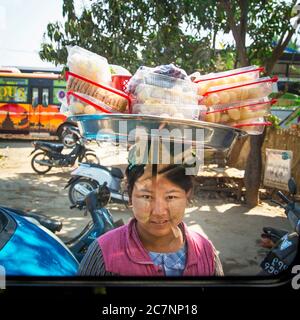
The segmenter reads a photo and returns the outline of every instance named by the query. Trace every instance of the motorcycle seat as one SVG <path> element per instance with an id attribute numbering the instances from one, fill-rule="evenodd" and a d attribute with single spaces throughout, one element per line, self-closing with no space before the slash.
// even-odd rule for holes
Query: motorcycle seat
<path id="1" fill-rule="evenodd" d="M 36 144 L 35 145 L 40 148 L 44 150 L 51 151 L 53 151 L 59 153 L 63 150 L 64 146 L 63 144 L 57 144 L 49 142 L 38 141 L 34 143 Z"/>
<path id="2" fill-rule="evenodd" d="M 55 232 L 59 232 L 62 228 L 62 222 L 59 221 L 55 219 L 53 219 L 41 214 L 30 212 L 25 212 L 17 209 L 13 209 L 13 211 L 21 216 L 26 217 L 32 218 L 36 220 L 43 226 L 52 232 L 55 233 Z"/>
<path id="3" fill-rule="evenodd" d="M 280 229 L 276 229 L 271 227 L 263 227 L 263 231 L 266 236 L 268 236 L 273 239 L 278 240 L 284 236 L 284 235 L 288 234 L 288 231 Z"/>
<path id="4" fill-rule="evenodd" d="M 120 179 L 123 179 L 124 177 L 123 173 L 121 169 L 116 167 L 106 167 L 99 164 L 88 164 L 92 167 L 99 168 L 107 171 L 112 174 L 111 175 Z"/>

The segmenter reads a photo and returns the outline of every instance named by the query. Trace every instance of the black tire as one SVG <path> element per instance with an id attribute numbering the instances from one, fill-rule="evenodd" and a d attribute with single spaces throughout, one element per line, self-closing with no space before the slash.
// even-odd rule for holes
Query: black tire
<path id="1" fill-rule="evenodd" d="M 43 166 L 36 163 L 37 158 L 42 156 L 42 159 L 37 159 L 39 160 L 43 160 L 50 161 L 50 159 L 48 155 L 45 154 L 47 153 L 42 152 L 38 152 L 32 157 L 31 162 L 31 166 L 34 171 L 39 174 L 44 174 L 50 171 L 52 167 L 50 166 Z M 45 168 L 44 170 L 38 169 L 40 168 Z"/>
<path id="2" fill-rule="evenodd" d="M 78 160 L 80 161 L 79 162 L 85 163 L 96 164 L 100 164 L 100 160 L 99 159 L 96 155 L 95 153 L 90 152 L 86 152 L 82 158 Z"/>
<path id="3" fill-rule="evenodd" d="M 91 180 L 87 178 L 80 178 L 72 183 L 69 188 L 68 192 L 68 196 L 71 203 L 72 204 L 76 204 L 77 201 L 81 201 L 84 200 L 84 196 L 82 196 L 79 192 L 75 190 L 75 186 L 78 184 L 84 185 L 85 187 L 91 191 L 97 188 L 98 186 L 98 184 L 94 181 Z"/>

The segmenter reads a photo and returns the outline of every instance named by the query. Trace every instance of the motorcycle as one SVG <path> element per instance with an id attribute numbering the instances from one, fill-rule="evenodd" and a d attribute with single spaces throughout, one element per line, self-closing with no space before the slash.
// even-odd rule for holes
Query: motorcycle
<path id="1" fill-rule="evenodd" d="M 83 137 L 79 134 L 77 130 L 73 130 L 69 127 L 65 130 L 67 130 L 74 135 L 76 135 L 78 139 L 72 150 L 69 154 L 63 154 L 62 152 L 64 148 L 64 144 L 57 144 L 41 141 L 37 141 L 33 142 L 34 149 L 30 155 L 34 154 L 31 160 L 31 166 L 34 171 L 39 174 L 44 174 L 50 171 L 52 167 L 66 167 L 73 166 L 78 158 L 79 162 L 95 163 L 99 164 L 100 162 L 97 156 L 94 151 L 85 147 L 85 141 Z"/>
<path id="2" fill-rule="evenodd" d="M 124 176 L 120 168 L 114 167 L 106 167 L 99 164 L 91 164 L 83 163 L 77 168 L 71 172 L 72 178 L 68 182 L 64 189 L 69 188 L 68 193 L 69 199 L 72 205 L 79 201 L 82 201 L 85 195 L 85 189 L 91 191 L 95 189 L 101 185 L 106 182 L 111 194 L 111 201 L 117 203 L 122 203 L 127 205 L 129 200 L 128 196 L 123 193 L 121 186 Z"/>
<path id="3" fill-rule="evenodd" d="M 79 235 L 70 240 L 65 243 L 68 247 L 73 253 L 79 262 L 81 261 L 85 254 L 90 244 L 101 235 L 112 229 L 116 228 L 124 224 L 122 219 L 114 221 L 112 216 L 109 210 L 105 208 L 105 207 L 110 200 L 111 194 L 109 189 L 106 183 L 105 183 L 94 190 L 90 191 L 86 189 L 85 191 L 87 195 L 85 197 L 83 201 L 78 201 L 70 207 L 71 209 L 75 208 L 79 208 L 81 211 L 85 206 L 85 213 L 89 212 L 92 218 L 92 219 L 87 225 L 80 233 Z"/>
<path id="4" fill-rule="evenodd" d="M 61 223 L 54 219 L 49 218 L 39 214 L 31 213 L 27 213 L 14 209 L 0 206 L 0 263 L 5 269 L 7 275 L 30 275 L 37 276 L 41 275 L 56 276 L 76 275 L 78 268 L 78 264 L 82 259 L 91 243 L 102 234 L 112 229 L 124 224 L 122 219 L 114 222 L 111 214 L 105 207 L 110 198 L 110 193 L 105 183 L 95 190 L 89 192 L 83 201 L 77 203 L 72 206 L 81 209 L 85 206 L 87 210 L 91 215 L 92 219 L 80 233 L 79 235 L 64 243 L 53 233 L 61 229 Z"/>
<path id="5" fill-rule="evenodd" d="M 61 240 L 54 234 L 36 222 L 32 218 L 28 219 L 13 209 L 4 207 L 0 207 L 0 265 L 5 268 L 6 275 L 13 276 L 69 276 L 76 275 L 78 268 L 78 262 L 73 254 Z"/>
<path id="6" fill-rule="evenodd" d="M 296 257 L 299 243 L 300 225 L 300 203 L 295 202 L 295 196 L 297 192 L 297 186 L 294 179 L 292 177 L 288 183 L 290 193 L 293 195 L 292 201 L 280 191 L 277 192 L 278 196 L 284 201 L 285 205 L 272 199 L 271 201 L 283 208 L 292 227 L 293 231 L 289 232 L 285 230 L 281 230 L 269 227 L 264 227 L 261 240 L 261 246 L 271 249 L 260 265 L 262 269 L 261 275 L 276 275 L 285 270 L 292 264 Z"/>

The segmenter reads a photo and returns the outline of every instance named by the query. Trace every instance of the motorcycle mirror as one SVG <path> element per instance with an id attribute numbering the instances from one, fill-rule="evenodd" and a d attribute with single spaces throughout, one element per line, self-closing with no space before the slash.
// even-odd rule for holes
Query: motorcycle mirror
<path id="1" fill-rule="evenodd" d="M 288 185 L 289 191 L 292 195 L 296 195 L 297 193 L 297 185 L 294 178 L 292 177 L 291 177 L 288 182 Z"/>
<path id="2" fill-rule="evenodd" d="M 106 206 L 110 200 L 111 195 L 110 190 L 107 186 L 107 182 L 104 182 L 104 184 L 98 188 L 97 192 L 98 196 L 97 198 L 98 200 L 98 204 L 101 208 Z"/>

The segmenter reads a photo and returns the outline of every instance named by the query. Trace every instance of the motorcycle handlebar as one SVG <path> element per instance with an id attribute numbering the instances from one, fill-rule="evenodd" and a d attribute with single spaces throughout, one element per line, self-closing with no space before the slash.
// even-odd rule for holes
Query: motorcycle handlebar
<path id="1" fill-rule="evenodd" d="M 275 200 L 271 199 L 271 202 L 276 204 L 281 207 L 285 209 L 285 206 L 279 202 Z"/>
<path id="2" fill-rule="evenodd" d="M 70 209 L 79 208 L 80 210 L 84 207 L 85 203 L 85 201 L 77 201 L 76 204 L 71 205 L 70 208 Z"/>
<path id="3" fill-rule="evenodd" d="M 280 191 L 278 191 L 277 194 L 285 203 L 289 204 L 290 202 L 290 200 Z"/>

